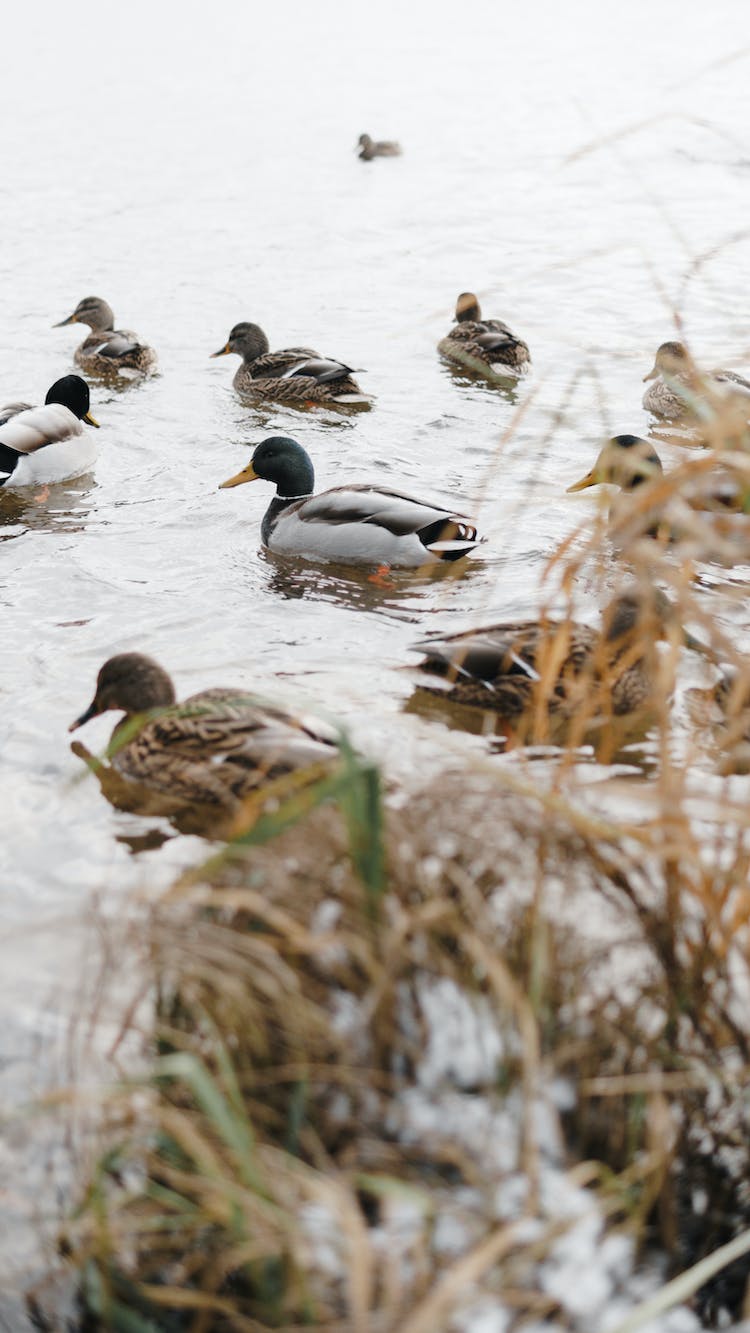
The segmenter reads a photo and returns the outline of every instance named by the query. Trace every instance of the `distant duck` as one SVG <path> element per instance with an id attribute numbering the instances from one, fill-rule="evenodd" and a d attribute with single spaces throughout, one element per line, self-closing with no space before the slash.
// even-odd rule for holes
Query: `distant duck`
<path id="1" fill-rule="evenodd" d="M 156 353 L 152 348 L 141 341 L 136 334 L 128 330 L 114 330 L 114 312 L 105 300 L 91 296 L 81 300 L 71 315 L 52 327 L 61 327 L 77 323 L 88 326 L 92 331 L 74 353 L 74 361 L 89 374 L 110 375 L 123 371 L 147 373 L 154 369 L 157 363 Z"/>
<path id="2" fill-rule="evenodd" d="M 701 399 L 708 399 L 715 408 L 729 402 L 745 405 L 750 418 L 750 381 L 733 371 L 719 369 L 704 373 L 699 371 L 682 342 L 670 341 L 661 344 L 657 350 L 653 368 L 644 378 L 644 382 L 653 381 L 643 396 L 643 407 L 655 416 L 674 421 L 687 419 L 696 420 L 700 414 L 698 408 Z"/>
<path id="3" fill-rule="evenodd" d="M 620 594 L 603 611 L 600 628 L 552 618 L 501 623 L 445 635 L 435 634 L 414 645 L 425 656 L 418 666 L 418 688 L 443 700 L 496 713 L 510 724 L 517 739 L 525 743 L 563 737 L 568 726 L 580 726 L 582 734 L 614 717 L 624 717 L 648 708 L 654 693 L 654 640 L 663 636 L 673 610 L 660 591 L 634 589 Z"/>
<path id="4" fill-rule="evenodd" d="M 307 770 L 317 776 L 338 759 L 337 736 L 331 727 L 271 705 L 242 689 L 218 688 L 204 690 L 177 704 L 172 678 L 151 658 L 135 651 L 110 657 L 99 671 L 94 699 L 86 710 L 70 725 L 70 732 L 110 709 L 125 714 L 113 730 L 108 749 L 112 767 L 123 779 L 173 799 L 177 805 L 192 803 L 216 806 L 228 813 L 236 809 L 242 799 L 291 774 Z"/>
<path id="5" fill-rule="evenodd" d="M 270 550 L 320 560 L 359 565 L 375 565 L 380 569 L 395 567 L 419 567 L 442 560 L 454 561 L 470 554 L 482 542 L 472 521 L 462 514 L 380 486 L 365 484 L 342 485 L 314 495 L 314 468 L 307 452 L 298 442 L 286 437 L 270 437 L 256 447 L 251 463 L 220 486 L 225 489 L 263 478 L 276 484 L 277 491 L 262 521 L 261 540 Z"/>
<path id="6" fill-rule="evenodd" d="M 311 348 L 294 347 L 270 353 L 268 340 L 262 329 L 253 322 L 240 322 L 233 327 L 224 346 L 210 356 L 214 358 L 229 354 L 242 356 L 242 363 L 234 375 L 233 384 L 237 392 L 260 399 L 302 404 L 311 403 L 347 405 L 366 405 L 372 401 L 353 379 L 354 371 L 342 362 L 323 357 Z"/>
<path id="7" fill-rule="evenodd" d="M 513 372 L 523 371 L 530 364 L 530 353 L 527 344 L 515 335 L 502 320 L 483 319 L 479 302 L 474 293 L 466 292 L 458 296 L 455 313 L 455 323 L 448 334 L 438 343 L 438 350 L 445 357 L 466 370 L 485 375 L 490 371 L 500 375 L 509 369 Z"/>
<path id="8" fill-rule="evenodd" d="M 361 160 L 369 161 L 378 156 L 392 157 L 402 155 L 402 150 L 400 144 L 394 141 L 375 141 L 367 134 L 361 134 L 358 141 L 358 155 Z"/>
<path id="9" fill-rule="evenodd" d="M 0 486 L 12 487 L 61 482 L 78 476 L 89 470 L 95 459 L 97 451 L 93 438 L 84 432 L 81 422 L 97 427 L 98 423 L 89 412 L 90 398 L 88 384 L 78 375 L 67 375 L 53 384 L 46 395 L 44 406 L 35 407 L 22 403 L 9 404 L 0 410 Z"/>

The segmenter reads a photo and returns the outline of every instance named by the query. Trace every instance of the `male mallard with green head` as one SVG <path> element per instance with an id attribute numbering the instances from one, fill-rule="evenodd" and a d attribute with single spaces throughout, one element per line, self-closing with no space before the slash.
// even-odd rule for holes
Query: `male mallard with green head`
<path id="1" fill-rule="evenodd" d="M 88 326 L 91 331 L 74 353 L 74 361 L 89 374 L 108 376 L 123 371 L 145 374 L 153 370 L 158 362 L 155 351 L 139 339 L 137 335 L 128 330 L 114 330 L 114 312 L 105 300 L 92 296 L 81 299 L 72 314 L 52 327 L 62 327 L 77 323 Z"/>
<path id="2" fill-rule="evenodd" d="M 368 405 L 372 400 L 363 393 L 353 377 L 354 371 L 342 362 L 323 357 L 311 348 L 290 348 L 270 353 L 268 340 L 262 329 L 253 322 L 240 322 L 233 327 L 224 346 L 210 356 L 214 358 L 229 354 L 239 355 L 243 360 L 235 375 L 232 383 L 238 392 L 262 400 L 273 400 L 295 404 Z"/>
<path id="3" fill-rule="evenodd" d="M 110 657 L 99 671 L 94 697 L 88 708 L 70 725 L 71 732 L 109 709 L 123 713 L 108 743 L 112 766 L 122 778 L 186 804 L 212 805 L 232 813 L 244 799 L 280 778 L 308 770 L 311 777 L 338 760 L 337 735 L 323 724 L 270 705 L 241 689 L 219 688 L 204 690 L 177 704 L 173 681 L 158 663 L 144 654 L 132 652 Z"/>
<path id="4" fill-rule="evenodd" d="M 276 484 L 276 492 L 260 526 L 263 543 L 272 551 L 339 563 L 385 567 L 419 567 L 443 560 L 454 561 L 471 553 L 482 541 L 473 522 L 465 515 L 387 488 L 370 484 L 345 484 L 314 495 L 314 468 L 308 452 L 296 441 L 286 437 L 270 437 L 256 447 L 250 464 L 219 487 L 229 488 L 260 479 Z"/>
<path id="5" fill-rule="evenodd" d="M 11 487 L 57 483 L 76 477 L 88 471 L 96 458 L 97 450 L 93 438 L 83 431 L 82 421 L 97 428 L 99 423 L 91 416 L 89 387 L 79 375 L 68 375 L 55 382 L 47 392 L 44 406 L 34 407 L 24 403 L 11 403 L 0 409 L 0 486 Z"/>
<path id="6" fill-rule="evenodd" d="M 530 363 L 530 355 L 528 345 L 517 337 L 503 321 L 492 319 L 483 319 L 478 299 L 474 293 L 466 292 L 459 295 L 455 312 L 455 324 L 447 335 L 438 343 L 438 350 L 444 357 L 465 369 L 485 376 L 490 372 L 500 375 L 525 370 Z"/>

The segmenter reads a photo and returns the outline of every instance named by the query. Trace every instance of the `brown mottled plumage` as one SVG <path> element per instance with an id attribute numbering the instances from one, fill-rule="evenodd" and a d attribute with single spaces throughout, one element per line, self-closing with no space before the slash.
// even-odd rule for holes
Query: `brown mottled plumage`
<path id="1" fill-rule="evenodd" d="M 515 372 L 525 369 L 531 361 L 528 345 L 517 337 L 503 321 L 483 318 L 477 297 L 472 293 L 461 293 L 457 300 L 454 325 L 446 337 L 439 342 L 438 349 L 442 355 L 466 370 L 485 375 L 490 371 L 500 374 L 509 369 Z"/>
<path id="2" fill-rule="evenodd" d="M 144 374 L 154 369 L 157 363 L 156 352 L 129 330 L 115 330 L 113 311 L 106 301 L 95 297 L 86 297 L 79 302 L 73 313 L 53 327 L 61 327 L 76 323 L 87 325 L 92 331 L 74 352 L 74 361 L 89 374 L 109 376 L 125 370 Z"/>
<path id="3" fill-rule="evenodd" d="M 185 803 L 210 804 L 231 812 L 242 799 L 284 775 L 333 763 L 339 754 L 333 733 L 237 689 L 214 688 L 195 694 L 178 705 L 170 676 L 152 659 L 139 653 L 126 653 L 110 658 L 99 671 L 95 696 L 89 708 L 71 725 L 71 731 L 110 708 L 125 714 L 113 731 L 109 747 L 112 766 L 124 778 Z"/>
<path id="4" fill-rule="evenodd" d="M 270 353 L 267 337 L 257 324 L 242 321 L 233 327 L 224 346 L 211 355 L 215 357 L 235 353 L 243 358 L 232 384 L 239 393 L 261 400 L 271 400 L 295 403 L 325 403 L 339 405 L 367 405 L 371 402 L 353 378 L 353 370 L 341 362 L 323 357 L 311 348 L 290 348 Z"/>
<path id="5" fill-rule="evenodd" d="M 512 622 L 426 639 L 415 646 L 426 654 L 420 665 L 419 688 L 453 702 L 495 713 L 509 722 L 517 736 L 527 742 L 558 737 L 572 724 L 579 722 L 583 731 L 614 717 L 622 717 L 647 709 L 653 695 L 652 662 L 655 638 L 662 636 L 668 605 L 661 595 L 629 591 L 618 596 L 603 612 L 601 630 L 569 621 L 548 620 Z"/>
<path id="6" fill-rule="evenodd" d="M 699 370 L 682 342 L 670 341 L 661 344 L 657 350 L 653 368 L 644 378 L 644 382 L 653 381 L 643 396 L 643 407 L 657 417 L 674 421 L 695 420 L 700 416 L 699 406 L 701 401 L 707 402 L 715 409 L 730 403 L 737 404 L 750 415 L 750 381 L 733 371 L 718 369 L 703 373 Z"/>

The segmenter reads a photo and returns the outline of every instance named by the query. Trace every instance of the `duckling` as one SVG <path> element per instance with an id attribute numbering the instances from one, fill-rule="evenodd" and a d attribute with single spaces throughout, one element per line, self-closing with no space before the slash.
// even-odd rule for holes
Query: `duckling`
<path id="1" fill-rule="evenodd" d="M 487 376 L 488 371 L 503 375 L 509 369 L 515 372 L 525 370 L 531 361 L 528 345 L 515 335 L 502 320 L 483 320 L 478 299 L 474 293 L 466 292 L 460 294 L 457 300 L 455 315 L 456 322 L 448 334 L 438 343 L 438 350 L 443 356 L 467 370 Z"/>
<path id="2" fill-rule="evenodd" d="M 321 724 L 272 706 L 241 689 L 217 688 L 200 691 L 178 705 L 172 679 L 158 663 L 144 654 L 132 652 L 110 657 L 99 670 L 93 702 L 69 727 L 70 732 L 110 709 L 124 714 L 113 730 L 108 749 L 112 767 L 122 778 L 180 802 L 217 806 L 227 813 L 236 810 L 242 799 L 286 775 L 308 770 L 311 777 L 338 760 L 337 734 Z"/>
<path id="3" fill-rule="evenodd" d="M 402 154 L 401 146 L 396 141 L 375 141 L 367 134 L 361 134 L 357 146 L 359 150 L 358 155 L 361 160 L 369 161 L 378 156 L 397 156 Z"/>
<path id="4" fill-rule="evenodd" d="M 158 362 L 155 351 L 140 340 L 136 334 L 128 330 L 115 330 L 113 311 L 106 301 L 90 295 L 80 301 L 71 315 L 52 327 L 61 327 L 76 323 L 87 325 L 92 331 L 74 353 L 74 361 L 89 374 L 108 375 L 122 371 L 133 371 L 145 374 L 153 370 Z"/>
<path id="5" fill-rule="evenodd" d="M 421 566 L 441 560 L 456 560 L 471 553 L 481 542 L 472 520 L 461 514 L 373 484 L 348 484 L 314 495 L 314 467 L 306 450 L 295 440 L 285 437 L 269 437 L 256 447 L 250 464 L 219 487 L 230 488 L 261 478 L 275 483 L 277 489 L 260 527 L 263 544 L 273 551 L 350 564 L 376 564 L 379 568 Z"/>
<path id="6" fill-rule="evenodd" d="M 455 703 L 496 713 L 512 725 L 515 738 L 527 744 L 564 736 L 568 727 L 579 728 L 581 736 L 607 719 L 642 712 L 652 702 L 654 639 L 662 636 L 673 609 L 660 591 L 632 588 L 618 595 L 604 610 L 600 630 L 576 622 L 548 619 L 501 623 L 447 635 L 435 634 L 416 644 L 414 650 L 425 654 L 418 666 L 420 689 Z"/>
<path id="7" fill-rule="evenodd" d="M 688 419 L 695 420 L 700 414 L 697 409 L 698 399 L 708 399 L 717 407 L 727 402 L 740 403 L 750 418 L 750 382 L 737 373 L 727 370 L 716 370 L 703 374 L 698 371 L 684 344 L 676 341 L 669 341 L 660 345 L 657 351 L 653 368 L 644 378 L 644 382 L 654 381 L 643 395 L 643 407 L 655 416 L 675 421 Z"/>
<path id="8" fill-rule="evenodd" d="M 256 323 L 240 322 L 233 327 L 224 346 L 210 356 L 214 358 L 229 354 L 242 356 L 242 363 L 234 375 L 233 385 L 238 392 L 261 399 L 295 403 L 322 403 L 346 405 L 369 404 L 372 400 L 364 395 L 352 376 L 355 372 L 344 363 L 323 357 L 311 348 L 290 348 L 271 353 L 265 333 Z"/>
<path id="9" fill-rule="evenodd" d="M 44 407 L 34 407 L 24 403 L 11 403 L 0 409 L 0 486 L 12 487 L 60 482 L 80 475 L 90 468 L 95 459 L 97 450 L 92 438 L 84 433 L 81 420 L 96 428 L 99 424 L 90 413 L 90 396 L 88 384 L 78 375 L 68 375 L 55 382 L 47 392 Z"/>

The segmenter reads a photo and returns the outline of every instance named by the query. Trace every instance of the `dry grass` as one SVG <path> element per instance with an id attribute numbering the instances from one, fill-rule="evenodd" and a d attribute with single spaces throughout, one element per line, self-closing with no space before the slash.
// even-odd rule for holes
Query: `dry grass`
<path id="1" fill-rule="evenodd" d="M 703 713 L 674 717 L 685 647 L 677 627 L 657 657 L 651 747 L 657 773 L 634 811 L 624 782 L 618 800 L 601 802 L 574 745 L 542 765 L 487 757 L 459 763 L 448 754 L 440 777 L 381 802 L 376 775 L 349 753 L 347 783 L 278 809 L 174 886 L 139 933 L 141 998 L 128 1017 L 143 1026 L 144 1067 L 106 1097 L 102 1149 L 65 1238 L 92 1328 L 235 1330 L 313 1326 L 338 1333 L 423 1333 L 460 1328 L 472 1301 L 500 1298 L 521 1325 L 527 1317 L 575 1328 L 575 1311 L 539 1276 L 573 1223 L 550 1197 L 550 1179 L 590 1189 L 609 1225 L 642 1243 L 657 1239 L 680 1270 L 747 1226 L 748 1119 L 744 1095 L 749 1069 L 750 823 L 744 796 L 718 776 L 745 742 L 750 679 L 723 615 L 736 590 L 708 595 L 699 580 L 700 563 L 727 532 L 682 503 L 683 487 L 713 464 L 701 453 L 638 497 L 614 530 L 606 516 L 560 549 L 546 574 L 550 602 L 610 562 L 613 536 L 634 579 L 660 585 L 704 648 L 708 713 L 717 706 L 709 685 L 719 662 L 738 672 L 718 741 Z M 743 1307 L 748 1264 L 742 1257 L 702 1288 L 698 1306 L 706 1316 Z M 715 426 L 725 465 L 746 472 L 746 437 Z M 655 508 L 677 514 L 687 536 L 676 543 L 648 537 Z"/>

